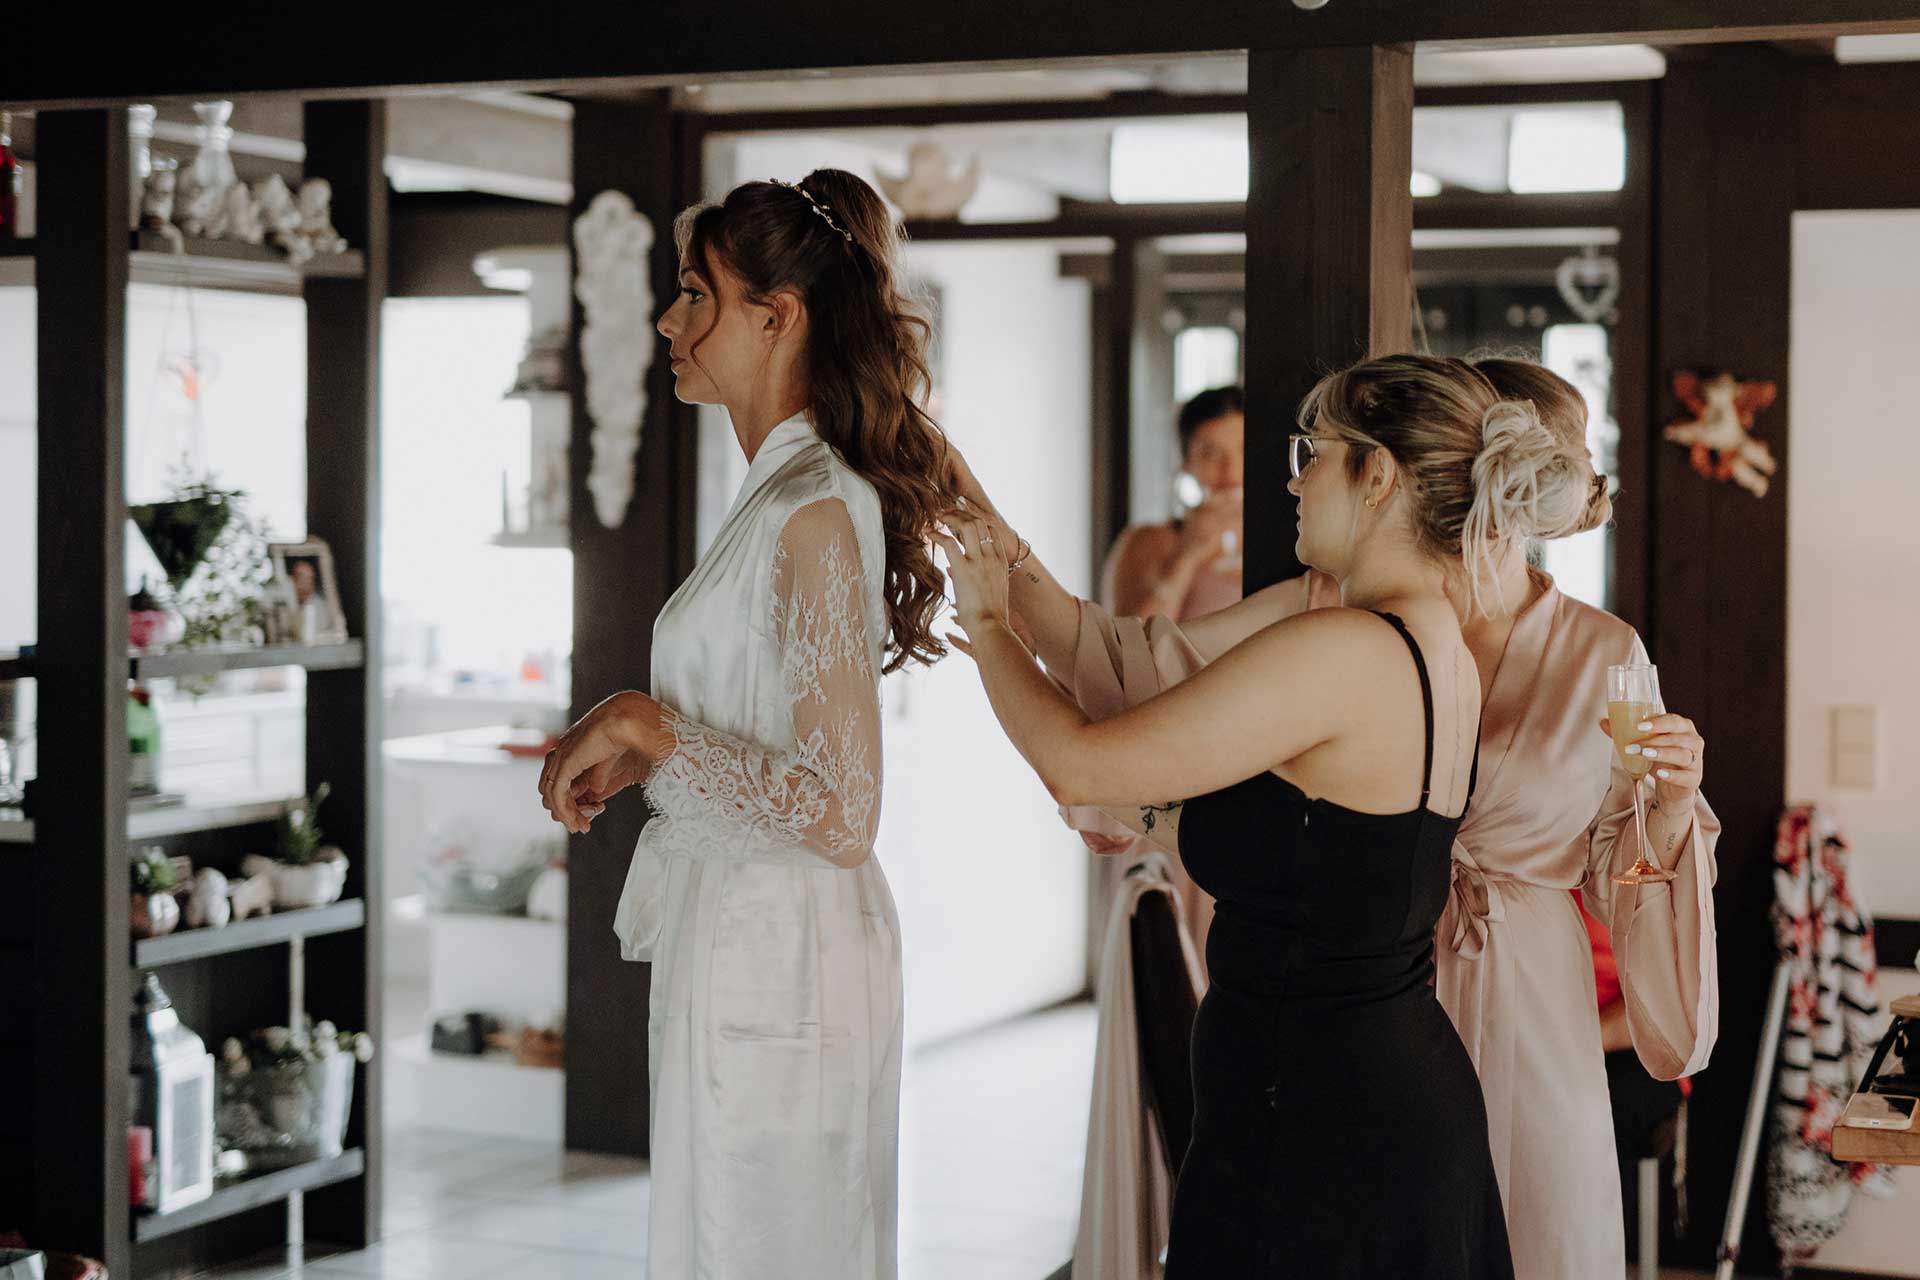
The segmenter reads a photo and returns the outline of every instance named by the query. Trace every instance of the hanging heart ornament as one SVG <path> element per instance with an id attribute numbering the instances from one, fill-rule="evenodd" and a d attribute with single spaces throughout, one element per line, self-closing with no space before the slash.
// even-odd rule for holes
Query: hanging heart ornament
<path id="1" fill-rule="evenodd" d="M 1569 257 L 1560 264 L 1556 272 L 1556 285 L 1560 295 L 1574 313 L 1587 323 L 1603 323 L 1611 312 L 1620 292 L 1620 277 L 1617 259 L 1590 254 Z"/>

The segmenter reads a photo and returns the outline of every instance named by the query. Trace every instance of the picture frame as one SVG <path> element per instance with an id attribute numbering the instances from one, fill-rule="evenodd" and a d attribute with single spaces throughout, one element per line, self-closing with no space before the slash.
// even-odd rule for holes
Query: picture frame
<path id="1" fill-rule="evenodd" d="M 267 591 L 270 643 L 329 644 L 344 643 L 349 637 L 331 550 L 325 541 L 311 538 L 300 543 L 269 543 L 272 572 Z"/>

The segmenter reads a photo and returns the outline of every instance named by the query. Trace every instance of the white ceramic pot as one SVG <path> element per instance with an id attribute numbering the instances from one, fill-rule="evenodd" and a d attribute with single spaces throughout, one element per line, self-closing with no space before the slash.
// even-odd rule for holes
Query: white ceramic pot
<path id="1" fill-rule="evenodd" d="M 274 906 L 278 909 L 287 909 L 313 907 L 329 904 L 339 899 L 344 889 L 348 865 L 345 857 L 328 861 L 318 861 L 302 865 L 273 862 L 268 872 L 273 889 Z"/>

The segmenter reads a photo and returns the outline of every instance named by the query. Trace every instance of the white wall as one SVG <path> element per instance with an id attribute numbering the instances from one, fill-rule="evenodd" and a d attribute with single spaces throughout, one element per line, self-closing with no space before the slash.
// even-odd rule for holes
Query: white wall
<path id="1" fill-rule="evenodd" d="M 1071 996 L 1084 986 L 1088 856 L 1077 838 L 1061 824 L 1048 794 L 999 729 L 970 660 L 956 654 L 933 669 L 894 677 L 888 684 L 888 786 L 882 828 L 882 848 L 900 903 L 906 947 L 909 1037 L 919 1041 L 949 1035 Z M 1056 249 L 1043 245 L 914 245 L 907 254 L 910 269 L 940 284 L 946 373 L 939 387 L 941 420 L 1002 509 L 1073 591 L 1090 592 L 1090 309 L 1084 283 L 1059 279 Z"/>
<path id="2" fill-rule="evenodd" d="M 1874 914 L 1920 917 L 1920 700 L 1920 669 L 1913 658 L 1920 639 L 1920 523 L 1916 523 L 1914 496 L 1920 489 L 1920 211 L 1799 213 L 1794 221 L 1790 448 L 1784 463 L 1785 499 L 1789 504 L 1788 783 L 1790 798 L 1828 803 L 1841 817 L 1853 843 L 1857 891 Z M 1867 790 L 1838 788 L 1829 781 L 1830 709 L 1843 704 L 1880 707 L 1879 785 Z M 1912 957 L 1883 957 L 1883 962 L 1912 963 Z"/>
<path id="3" fill-rule="evenodd" d="M 1841 818 L 1852 841 L 1855 890 L 1869 910 L 1879 916 L 1920 916 L 1920 673 L 1912 660 L 1920 630 L 1920 532 L 1913 500 L 1920 477 L 1920 211 L 1800 213 L 1793 220 L 1791 431 L 1782 498 L 1789 503 L 1788 778 L 1789 798 L 1825 803 Z M 1920 1276 L 1913 1224 L 1920 1215 L 1920 1168 L 1900 1168 L 1891 1201 L 1855 1195 L 1844 1232 L 1818 1253 L 1814 1266 L 1874 1274 Z M 1871 789 L 1838 788 L 1829 781 L 1829 710 L 1838 704 L 1880 707 L 1880 782 Z M 1883 999 L 1920 990 L 1909 956 L 1881 955 Z"/>
<path id="4" fill-rule="evenodd" d="M 36 639 L 37 481 L 36 459 L 37 345 L 35 292 L 32 288 L 0 287 L 0 652 Z"/>

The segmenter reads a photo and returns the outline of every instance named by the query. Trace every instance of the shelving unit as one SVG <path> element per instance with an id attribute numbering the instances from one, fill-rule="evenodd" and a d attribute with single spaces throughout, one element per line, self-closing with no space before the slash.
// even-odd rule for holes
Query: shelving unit
<path id="1" fill-rule="evenodd" d="M 354 669 L 365 664 L 365 645 L 357 639 L 335 644 L 214 647 L 131 653 L 128 660 L 130 677 L 136 681 L 156 678 L 206 675 L 224 672 L 296 665 L 310 671 Z M 0 659 L 0 678 L 34 678 L 38 664 L 33 656 Z"/>
<path id="2" fill-rule="evenodd" d="M 379 1236 L 381 1058 L 359 1070 L 343 1156 L 223 1183 L 208 1200 L 167 1215 L 135 1215 L 129 1204 L 127 1151 L 130 1003 L 140 972 L 157 967 L 182 1019 L 210 1044 L 307 1009 L 344 1027 L 380 1032 L 381 912 L 381 859 L 377 841 L 380 672 L 377 551 L 380 314 L 387 278 L 386 114 L 380 102 L 333 101 L 305 107 L 306 164 L 333 184 L 335 224 L 355 250 L 296 267 L 270 247 L 167 239 L 126 230 L 130 164 L 124 109 L 42 111 L 36 120 L 41 232 L 34 241 L 0 242 L 0 284 L 59 283 L 38 291 L 38 627 L 32 656 L 0 660 L 0 677 L 36 680 L 38 771 L 34 815 L 0 810 L 0 882 L 23 886 L 0 916 L 0 972 L 31 974 L 0 1001 L 0 1090 L 16 1103 L 0 1115 L 0 1202 L 35 1242 L 101 1258 L 116 1278 L 183 1274 L 295 1239 L 362 1247 Z M 130 654 L 125 603 L 126 297 L 130 281 L 182 282 L 201 288 L 301 295 L 307 307 L 307 529 L 331 544 L 349 643 Z M 136 942 L 130 936 L 129 842 L 152 842 L 233 874 L 242 855 L 259 849 L 290 801 L 282 795 L 192 795 L 184 806 L 129 811 L 126 682 L 273 667 L 306 669 L 306 789 L 330 782 L 326 833 L 351 859 L 342 902 Z"/>
<path id="3" fill-rule="evenodd" d="M 248 1210 L 283 1201 L 295 1193 L 315 1190 L 361 1176 L 366 1168 L 365 1152 L 354 1148 L 332 1158 L 221 1183 L 207 1200 L 170 1213 L 144 1215 L 135 1220 L 134 1237 L 137 1242 L 153 1241 L 225 1219 Z"/>
<path id="4" fill-rule="evenodd" d="M 300 797 L 258 797 L 189 797 L 186 804 L 129 812 L 125 834 L 129 841 L 146 841 L 216 832 L 274 822 L 285 814 Z M 0 845 L 35 845 L 38 827 L 21 810 L 0 810 Z"/>
<path id="5" fill-rule="evenodd" d="M 236 241 L 185 239 L 177 252 L 169 239 L 157 231 L 143 230 L 129 233 L 128 277 L 135 282 L 173 284 L 185 277 L 198 287 L 297 295 L 306 279 L 361 279 L 366 275 L 366 254 L 353 248 L 337 255 L 318 256 L 298 266 L 272 247 Z M 40 240 L 31 238 L 0 242 L 0 286 L 32 285 L 35 279 Z"/>
<path id="6" fill-rule="evenodd" d="M 292 910 L 230 923 L 224 927 L 183 929 L 159 937 L 137 940 L 133 946 L 133 968 L 142 971 L 197 959 L 362 928 L 366 919 L 365 903 L 358 899 L 349 899 L 319 907 Z"/>

